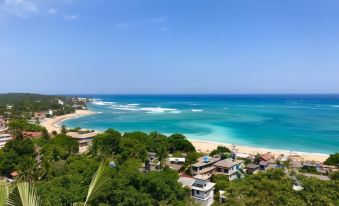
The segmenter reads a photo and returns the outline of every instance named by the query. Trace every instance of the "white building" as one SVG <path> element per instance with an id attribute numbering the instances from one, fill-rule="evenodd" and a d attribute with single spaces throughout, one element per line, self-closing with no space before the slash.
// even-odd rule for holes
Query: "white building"
<path id="1" fill-rule="evenodd" d="M 220 161 L 220 157 L 211 157 L 205 156 L 198 159 L 197 163 L 196 163 L 191 166 L 191 174 L 195 175 L 199 175 L 198 174 L 207 176 L 211 177 L 214 173 L 215 169 L 214 164 L 219 161 Z"/>
<path id="2" fill-rule="evenodd" d="M 8 141 L 12 140 L 12 138 L 10 134 L 0 134 L 0 149 L 3 148 Z"/>
<path id="3" fill-rule="evenodd" d="M 209 179 L 202 175 L 197 175 L 193 178 L 184 177 L 180 177 L 178 181 L 183 184 L 184 187 L 188 187 L 191 191 L 191 195 L 195 202 L 200 205 L 203 206 L 209 206 L 213 204 L 214 200 L 214 189 L 215 183 L 210 182 Z"/>
<path id="4" fill-rule="evenodd" d="M 215 170 L 215 174 L 219 174 L 226 175 L 230 181 L 240 178 L 243 176 L 242 170 L 244 169 L 244 161 L 242 160 L 233 160 L 232 158 L 228 158 L 217 162 L 214 164 Z"/>
<path id="5" fill-rule="evenodd" d="M 82 153 L 88 151 L 89 147 L 92 143 L 93 138 L 99 133 L 97 132 L 88 132 L 81 131 L 77 132 L 68 132 L 67 135 L 77 140 L 79 144 L 79 153 Z"/>
<path id="6" fill-rule="evenodd" d="M 63 105 L 64 105 L 64 101 L 60 100 L 58 100 L 58 104 Z"/>

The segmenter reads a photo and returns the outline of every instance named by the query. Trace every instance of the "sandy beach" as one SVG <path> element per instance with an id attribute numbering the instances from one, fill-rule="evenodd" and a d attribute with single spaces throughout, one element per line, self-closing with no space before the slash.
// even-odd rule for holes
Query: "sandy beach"
<path id="1" fill-rule="evenodd" d="M 41 124 L 41 126 L 45 127 L 48 131 L 48 132 L 57 131 L 55 132 L 60 132 L 60 128 L 61 129 L 59 124 L 64 121 L 70 119 L 76 118 L 89 115 L 95 114 L 95 112 L 87 110 L 76 110 L 76 112 L 75 113 L 58 116 L 51 118 L 46 118 Z"/>
<path id="2" fill-rule="evenodd" d="M 280 150 L 262 148 L 243 146 L 236 145 L 236 150 L 241 153 L 245 153 L 255 155 L 259 153 L 260 154 L 271 152 L 276 158 L 282 154 L 286 155 L 284 156 L 298 155 L 305 161 L 310 161 L 323 162 L 328 158 L 328 154 L 310 153 L 294 151 Z M 60 123 L 66 120 L 81 117 L 83 116 L 95 114 L 95 112 L 87 110 L 76 110 L 76 112 L 71 114 L 64 115 L 51 118 L 48 118 L 40 124 L 43 126 L 50 132 L 55 131 L 60 133 Z M 234 146 L 231 144 L 205 141 L 201 140 L 194 140 L 190 139 L 190 140 L 198 152 L 208 153 L 218 147 L 216 146 L 222 145 L 227 147 L 231 149 Z"/>
<path id="3" fill-rule="evenodd" d="M 271 149 L 260 148 L 244 146 L 240 146 L 236 145 L 235 149 L 239 152 L 241 153 L 245 153 L 255 155 L 258 153 L 261 154 L 265 153 L 270 152 L 275 156 L 275 158 L 281 155 L 282 154 L 286 155 L 284 156 L 298 155 L 305 161 L 310 161 L 323 162 L 327 159 L 329 155 L 325 154 L 314 153 L 310 153 L 294 151 L 279 150 Z M 196 149 L 196 150 L 201 152 L 208 153 L 213 150 L 217 148 L 217 146 L 222 145 L 227 147 L 231 149 L 233 148 L 233 145 L 229 144 L 213 142 L 204 141 L 196 140 L 190 140 Z"/>

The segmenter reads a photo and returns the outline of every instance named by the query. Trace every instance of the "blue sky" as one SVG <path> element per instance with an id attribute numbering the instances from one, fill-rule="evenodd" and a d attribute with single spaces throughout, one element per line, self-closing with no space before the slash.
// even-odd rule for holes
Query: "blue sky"
<path id="1" fill-rule="evenodd" d="M 19 0 L 0 0 L 0 92 L 78 93 L 339 93 L 339 1 L 335 0 L 318 1 L 312 0 L 246 0 L 190 0 Z"/>

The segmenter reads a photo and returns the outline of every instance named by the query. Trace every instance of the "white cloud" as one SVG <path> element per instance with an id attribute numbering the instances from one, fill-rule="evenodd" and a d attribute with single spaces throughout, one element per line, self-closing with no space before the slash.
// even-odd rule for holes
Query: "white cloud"
<path id="1" fill-rule="evenodd" d="M 38 7 L 31 1 L 27 0 L 5 0 L 1 3 L 0 4 L 0 8 L 10 13 L 20 17 L 28 17 L 29 15 L 38 11 Z"/>
<path id="2" fill-rule="evenodd" d="M 68 21 L 76 20 L 80 17 L 79 16 L 78 14 L 73 14 L 75 15 L 64 15 L 64 19 Z"/>
<path id="3" fill-rule="evenodd" d="M 55 8 L 51 8 L 48 10 L 48 14 L 55 15 L 53 14 L 57 14 L 57 10 Z"/>

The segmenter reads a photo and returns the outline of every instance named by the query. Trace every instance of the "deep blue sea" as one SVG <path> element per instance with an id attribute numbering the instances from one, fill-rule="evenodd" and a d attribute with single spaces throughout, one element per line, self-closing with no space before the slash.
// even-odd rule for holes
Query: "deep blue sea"
<path id="1" fill-rule="evenodd" d="M 191 139 L 228 143 L 266 148 L 331 154 L 339 151 L 339 95 L 78 95 L 84 97 L 95 98 L 94 102 L 88 105 L 89 109 L 100 113 L 65 121 L 66 126 L 74 127 L 78 126 L 102 131 L 108 128 L 113 128 L 123 132 L 128 131 L 158 131 L 165 134 L 182 133 Z"/>

